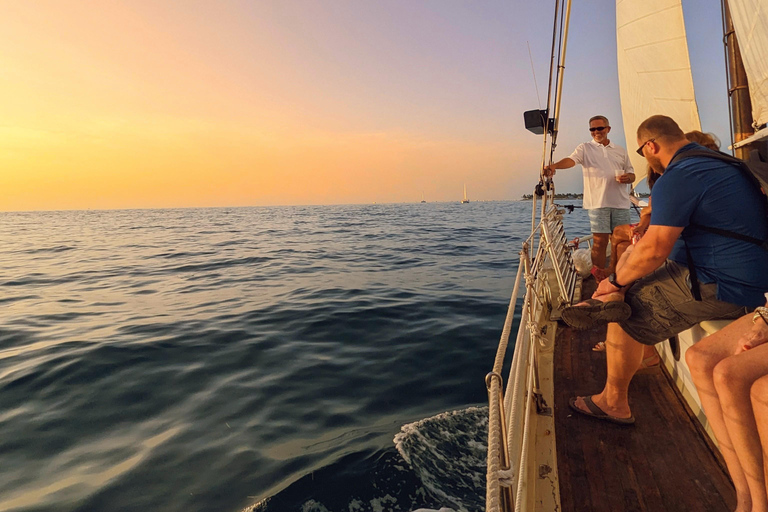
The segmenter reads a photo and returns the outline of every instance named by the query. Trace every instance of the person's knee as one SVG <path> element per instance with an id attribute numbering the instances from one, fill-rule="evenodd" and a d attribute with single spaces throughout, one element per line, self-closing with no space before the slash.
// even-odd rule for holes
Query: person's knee
<path id="1" fill-rule="evenodd" d="M 685 357 L 686 361 L 692 374 L 705 375 L 713 375 L 714 368 L 724 359 L 714 354 L 702 344 L 695 344 L 686 350 Z M 721 370 L 722 372 L 727 368 L 724 366 Z"/>
<path id="2" fill-rule="evenodd" d="M 689 368 L 692 373 L 711 373 L 717 361 L 714 361 L 708 352 L 700 348 L 700 345 L 696 344 L 687 349 L 685 356 L 686 362 Z"/>
<path id="3" fill-rule="evenodd" d="M 768 376 L 764 376 L 754 382 L 750 389 L 750 398 L 754 409 L 761 408 L 765 409 L 768 405 Z"/>
<path id="4" fill-rule="evenodd" d="M 612 235 L 615 242 L 617 243 L 621 241 L 631 241 L 631 229 L 629 225 L 619 225 L 614 228 Z"/>
<path id="5" fill-rule="evenodd" d="M 609 239 L 610 234 L 594 234 L 593 237 L 593 248 L 596 247 L 605 247 L 608 245 Z"/>
<path id="6" fill-rule="evenodd" d="M 719 396 L 721 397 L 733 394 L 738 394 L 746 391 L 752 386 L 753 382 L 744 378 L 744 373 L 740 363 L 733 357 L 727 357 L 716 364 L 713 369 L 712 373 L 714 386 Z"/>

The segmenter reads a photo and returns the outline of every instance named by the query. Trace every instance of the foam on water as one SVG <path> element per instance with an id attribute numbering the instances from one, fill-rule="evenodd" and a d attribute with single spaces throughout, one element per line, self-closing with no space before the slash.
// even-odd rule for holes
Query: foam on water
<path id="1" fill-rule="evenodd" d="M 395 436 L 394 442 L 398 451 L 416 473 L 429 492 L 444 504 L 449 504 L 453 509 L 463 512 L 480 510 L 484 507 L 487 442 L 488 409 L 483 407 L 473 407 L 465 409 L 447 412 L 403 426 L 400 433 Z"/>

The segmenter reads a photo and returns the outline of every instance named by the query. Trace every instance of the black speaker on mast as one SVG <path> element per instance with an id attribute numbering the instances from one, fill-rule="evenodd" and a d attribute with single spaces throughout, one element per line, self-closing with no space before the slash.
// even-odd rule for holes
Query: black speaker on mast
<path id="1" fill-rule="evenodd" d="M 542 135 L 546 129 L 550 134 L 554 125 L 554 120 L 549 118 L 548 117 L 548 110 L 531 110 L 524 112 L 524 120 L 526 129 L 537 135 Z"/>

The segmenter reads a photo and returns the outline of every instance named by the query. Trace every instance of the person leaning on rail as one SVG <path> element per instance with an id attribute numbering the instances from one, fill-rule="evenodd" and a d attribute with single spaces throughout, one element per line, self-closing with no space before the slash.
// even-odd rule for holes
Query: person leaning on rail
<path id="1" fill-rule="evenodd" d="M 763 240 L 768 239 L 768 224 L 765 200 L 760 191 L 737 166 L 712 158 L 698 156 L 681 159 L 672 163 L 673 158 L 685 151 L 704 148 L 687 140 L 677 124 L 669 117 L 657 115 L 646 119 L 637 130 L 638 151 L 661 176 L 655 183 L 650 227 L 628 256 L 620 261 L 616 273 L 601 282 L 590 300 L 562 310 L 562 319 L 574 328 L 588 328 L 599 323 L 609 322 L 606 348 L 607 360 L 607 379 L 603 390 L 596 395 L 572 398 L 570 406 L 582 414 L 622 424 L 634 423 L 628 397 L 629 383 L 641 363 L 644 346 L 656 344 L 702 321 L 717 319 L 735 319 L 764 302 L 762 290 L 768 290 L 768 252 L 755 244 L 697 229 L 695 224 L 739 233 Z M 692 287 L 686 248 L 695 267 L 699 293 Z"/>
<path id="2" fill-rule="evenodd" d="M 588 211 L 593 238 L 592 252 L 592 262 L 599 272 L 606 267 L 606 253 L 611 233 L 616 226 L 630 223 L 630 203 L 627 186 L 635 181 L 635 174 L 625 149 L 611 142 L 608 137 L 611 129 L 608 119 L 604 116 L 594 116 L 589 121 L 589 129 L 593 140 L 579 145 L 570 156 L 544 167 L 543 172 L 545 176 L 553 176 L 557 169 L 568 169 L 578 164 L 582 165 L 584 187 L 582 207 Z"/>
<path id="3" fill-rule="evenodd" d="M 716 333 L 706 337 L 686 351 L 686 359 L 710 426 L 716 437 L 736 490 L 737 500 L 736 511 L 768 511 L 768 495 L 765 468 L 765 457 L 768 452 L 768 307 L 759 307 L 755 313 L 751 313 L 733 322 Z"/>

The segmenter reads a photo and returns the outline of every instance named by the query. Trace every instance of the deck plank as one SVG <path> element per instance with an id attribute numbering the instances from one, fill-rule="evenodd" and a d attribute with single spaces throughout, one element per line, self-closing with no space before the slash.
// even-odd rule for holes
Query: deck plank
<path id="1" fill-rule="evenodd" d="M 602 390 L 606 372 L 605 354 L 591 351 L 591 347 L 606 336 L 604 328 L 579 332 L 561 328 L 556 341 L 555 358 L 555 415 L 561 502 L 563 512 L 610 512 L 623 511 L 654 512 L 728 512 L 735 508 L 735 493 L 729 478 L 692 420 L 667 375 L 660 370 L 635 376 L 630 387 L 630 403 L 637 422 L 628 428 L 574 414 L 567 404 L 572 396 L 593 394 Z"/>

